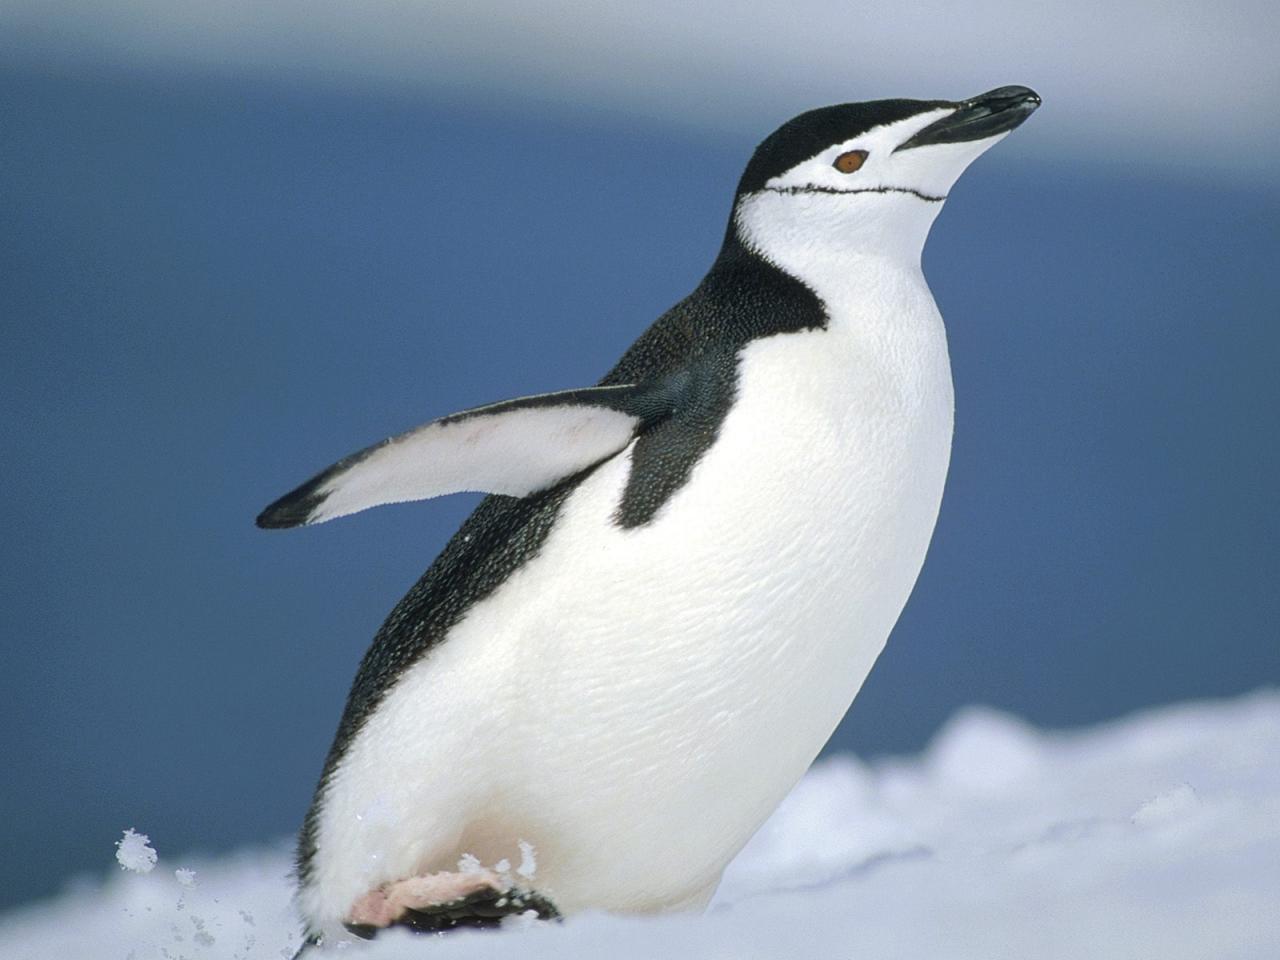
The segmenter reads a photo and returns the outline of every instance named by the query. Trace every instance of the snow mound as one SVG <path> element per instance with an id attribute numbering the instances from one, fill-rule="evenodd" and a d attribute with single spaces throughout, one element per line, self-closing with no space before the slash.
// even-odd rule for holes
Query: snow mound
<path id="1" fill-rule="evenodd" d="M 1081 732 L 1045 733 L 989 709 L 971 708 L 953 718 L 922 756 L 867 765 L 851 757 L 836 757 L 816 766 L 733 863 L 707 916 L 624 917 L 593 914 L 501 933 L 467 933 L 427 942 L 406 935 L 388 936 L 340 955 L 381 960 L 417 958 L 719 957 L 1018 958 L 1143 957 L 1238 960 L 1280 957 L 1280 692 L 1265 692 L 1230 702 L 1186 704 Z M 0 956 L 21 960 L 64 958 L 288 958 L 299 938 L 290 903 L 288 844 L 169 869 L 77 882 L 59 898 L 0 917 Z"/>

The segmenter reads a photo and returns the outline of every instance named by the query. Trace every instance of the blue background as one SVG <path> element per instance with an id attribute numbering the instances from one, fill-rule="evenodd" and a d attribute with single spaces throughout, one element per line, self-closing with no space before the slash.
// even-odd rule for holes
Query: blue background
<path id="1" fill-rule="evenodd" d="M 0 71 L 0 434 L 5 460 L 0 561 L 0 746 L 5 772 L 0 821 L 10 826 L 0 867 L 0 905 L 52 892 L 75 870 L 102 871 L 121 828 L 137 825 L 166 855 L 227 848 L 293 831 L 305 808 L 356 664 L 378 624 L 476 500 L 470 497 L 388 508 L 312 530 L 267 534 L 251 525 L 259 508 L 324 465 L 366 443 L 449 411 L 504 397 L 592 383 L 649 321 L 694 286 L 718 249 L 735 181 L 755 139 L 517 99 L 454 99 L 103 71 L 69 75 L 32 69 Z M 1047 726 L 1087 724 L 1152 704 L 1233 693 L 1280 681 L 1277 514 L 1280 245 L 1276 192 L 1026 150 L 1059 108 L 1049 97 L 1042 112 L 963 177 L 937 224 L 924 261 L 950 332 L 959 411 L 950 481 L 928 563 L 888 649 L 831 746 L 870 754 L 916 750 L 958 705 L 985 701 Z"/>

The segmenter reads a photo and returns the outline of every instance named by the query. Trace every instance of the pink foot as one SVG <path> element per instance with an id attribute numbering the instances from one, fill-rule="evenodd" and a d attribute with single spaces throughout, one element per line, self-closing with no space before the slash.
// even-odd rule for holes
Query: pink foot
<path id="1" fill-rule="evenodd" d="M 409 878 L 386 884 L 362 896 L 352 907 L 347 923 L 358 926 L 380 928 L 389 926 L 402 919 L 406 911 L 431 912 L 456 904 L 482 893 L 487 893 L 496 898 L 509 891 L 511 883 L 492 871 L 482 870 L 468 873 L 443 872 Z"/>

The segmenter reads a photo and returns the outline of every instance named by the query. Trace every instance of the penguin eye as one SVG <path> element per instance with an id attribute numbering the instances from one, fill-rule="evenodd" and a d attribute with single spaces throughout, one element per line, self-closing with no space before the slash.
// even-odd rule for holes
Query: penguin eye
<path id="1" fill-rule="evenodd" d="M 848 174 L 855 172 L 861 168 L 868 155 L 868 151 L 859 149 L 846 152 L 840 155 L 835 159 L 833 164 L 836 169 L 843 173 Z"/>

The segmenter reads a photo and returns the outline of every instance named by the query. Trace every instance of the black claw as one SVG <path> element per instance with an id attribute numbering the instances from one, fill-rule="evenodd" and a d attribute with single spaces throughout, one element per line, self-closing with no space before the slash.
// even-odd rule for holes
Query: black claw
<path id="1" fill-rule="evenodd" d="M 499 919 L 511 913 L 511 910 L 505 906 L 499 906 L 495 903 L 475 903 L 469 906 L 470 912 L 479 918 L 494 919 Z"/>
<path id="2" fill-rule="evenodd" d="M 343 925 L 349 932 L 358 937 L 365 940 L 372 940 L 378 931 L 378 927 L 371 925 L 347 922 Z M 314 945 L 314 941 L 308 945 Z"/>
<path id="3" fill-rule="evenodd" d="M 521 889 L 502 891 L 487 886 L 455 901 L 413 909 L 406 908 L 391 926 L 400 926 L 420 934 L 441 934 L 454 929 L 491 929 L 499 926 L 503 918 L 533 910 L 538 918 L 545 920 L 558 920 L 562 915 L 549 899 L 535 892 Z M 364 931 L 374 928 L 348 924 L 348 929 L 358 936 L 365 937 Z"/>
<path id="4" fill-rule="evenodd" d="M 443 910 L 420 910 L 406 909 L 392 926 L 402 926 L 416 934 L 441 934 L 465 924 L 465 917 Z"/>

